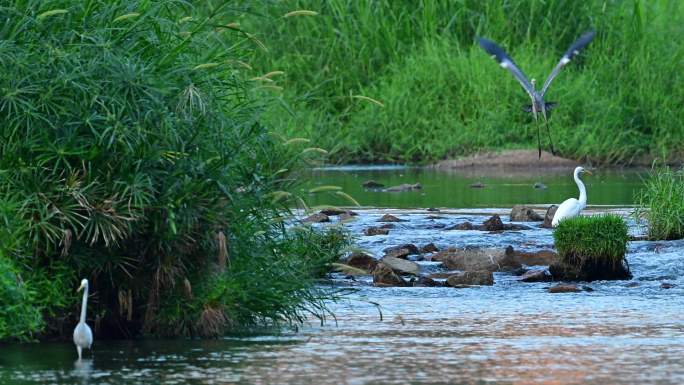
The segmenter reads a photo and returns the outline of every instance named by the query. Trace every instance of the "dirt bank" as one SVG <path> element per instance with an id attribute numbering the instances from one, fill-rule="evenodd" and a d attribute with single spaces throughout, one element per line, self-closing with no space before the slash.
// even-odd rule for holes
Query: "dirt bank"
<path id="1" fill-rule="evenodd" d="M 537 150 L 507 150 L 507 151 L 483 153 L 456 159 L 442 161 L 433 165 L 434 168 L 443 169 L 468 169 L 491 168 L 526 169 L 530 170 L 539 169 L 549 170 L 552 169 L 565 169 L 574 167 L 581 164 L 577 161 L 556 156 L 544 151 L 539 159 Z"/>

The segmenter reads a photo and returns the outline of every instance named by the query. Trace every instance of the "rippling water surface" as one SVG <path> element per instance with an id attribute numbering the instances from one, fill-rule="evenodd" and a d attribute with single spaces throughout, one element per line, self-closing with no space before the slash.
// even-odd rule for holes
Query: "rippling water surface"
<path id="1" fill-rule="evenodd" d="M 331 304 L 338 320 L 322 326 L 313 321 L 297 333 L 204 341 L 185 340 L 120 342 L 96 341 L 93 357 L 76 364 L 73 345 L 65 343 L 48 343 L 0 346 L 0 384 L 42 383 L 81 384 L 165 383 L 172 384 L 283 384 L 600 384 L 684 384 L 684 241 L 652 242 L 630 242 L 628 260 L 635 278 L 631 281 L 589 282 L 592 292 L 547 294 L 548 283 L 520 283 L 513 274 L 495 273 L 495 286 L 463 289 L 445 288 L 376 288 L 368 285 L 368 278 L 351 283 L 356 290 L 347 301 Z M 420 245 L 433 241 L 438 247 L 475 245 L 500 248 L 511 244 L 517 249 L 536 250 L 552 246 L 551 231 L 535 227 L 529 230 L 492 234 L 474 231 L 443 231 L 438 227 L 469 220 L 478 224 L 488 217 L 459 211 L 435 213 L 418 210 L 393 212 L 409 222 L 398 223 L 388 236 L 359 237 L 359 245 L 378 256 L 385 247 L 410 242 Z M 370 209 L 346 225 L 355 235 L 376 221 L 383 212 Z M 350 282 L 339 277 L 332 284 L 349 286 Z M 421 269 L 434 269 L 434 263 L 421 262 Z M 678 285 L 671 289 L 660 288 L 663 281 Z M 643 230 L 630 221 L 632 234 Z M 428 217 L 437 214 L 443 218 Z"/>

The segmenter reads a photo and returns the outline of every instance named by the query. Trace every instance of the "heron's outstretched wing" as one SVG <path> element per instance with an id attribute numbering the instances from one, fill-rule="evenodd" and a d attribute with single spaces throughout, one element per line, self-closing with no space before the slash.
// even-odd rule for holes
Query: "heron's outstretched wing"
<path id="1" fill-rule="evenodd" d="M 534 89 L 529 81 L 524 74 L 502 48 L 492 41 L 481 37 L 477 39 L 481 47 L 495 59 L 499 63 L 501 67 L 507 69 L 512 73 L 532 99 L 534 100 Z"/>
<path id="2" fill-rule="evenodd" d="M 560 71 L 566 64 L 570 62 L 572 58 L 576 55 L 591 42 L 595 35 L 595 31 L 588 31 L 579 37 L 568 49 L 564 54 L 556 66 L 546 80 L 542 88 L 540 93 L 543 97 L 554 78 L 557 76 Z"/>

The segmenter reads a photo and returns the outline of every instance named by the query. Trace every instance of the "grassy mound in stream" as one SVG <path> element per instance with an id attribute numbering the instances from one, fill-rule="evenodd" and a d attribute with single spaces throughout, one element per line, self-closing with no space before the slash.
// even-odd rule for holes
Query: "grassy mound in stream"
<path id="1" fill-rule="evenodd" d="M 571 280 L 623 279 L 631 276 L 628 269 L 625 265 L 625 256 L 629 237 L 626 223 L 621 217 L 614 215 L 600 215 L 598 216 L 579 216 L 561 221 L 553 233 L 555 246 L 558 252 L 560 262 L 556 269 L 552 265 L 551 272 L 556 278 Z"/>

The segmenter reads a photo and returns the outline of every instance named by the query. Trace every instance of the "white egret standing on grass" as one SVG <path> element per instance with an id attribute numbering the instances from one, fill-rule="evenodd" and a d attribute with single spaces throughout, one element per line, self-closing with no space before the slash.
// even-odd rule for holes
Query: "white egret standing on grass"
<path id="1" fill-rule="evenodd" d="M 564 201 L 558 208 L 552 220 L 552 226 L 556 227 L 561 220 L 573 217 L 578 216 L 582 210 L 586 207 L 587 197 L 586 189 L 584 184 L 580 178 L 581 173 L 585 173 L 591 175 L 591 173 L 582 167 L 576 167 L 574 171 L 574 179 L 578 187 L 580 193 L 579 200 L 574 198 L 570 198 Z"/>
<path id="2" fill-rule="evenodd" d="M 535 80 L 529 81 L 510 56 L 508 56 L 504 50 L 493 41 L 480 37 L 478 41 L 481 47 L 499 63 L 501 67 L 510 71 L 522 86 L 531 98 L 532 104 L 524 109 L 533 113 L 535 121 L 537 121 L 538 113 L 541 113 L 545 123 L 551 151 L 555 156 L 555 152 L 548 124 L 548 119 L 547 112 L 551 110 L 556 104 L 555 102 L 545 102 L 544 97 L 551 83 L 563 67 L 570 62 L 572 58 L 591 42 L 595 35 L 595 31 L 588 31 L 582 35 L 569 47 L 553 70 L 545 81 L 541 90 L 537 91 L 535 87 Z M 539 159 L 541 156 L 541 141 L 540 137 L 539 126 L 537 126 L 538 139 Z"/>
<path id="3" fill-rule="evenodd" d="M 79 360 L 82 358 L 82 350 L 85 348 L 90 349 L 93 342 L 93 337 L 91 329 L 86 323 L 86 311 L 89 288 L 88 279 L 83 279 L 80 286 L 76 291 L 84 290 L 81 310 L 79 322 L 74 330 L 73 337 L 74 345 L 75 343 L 77 349 Z"/>

